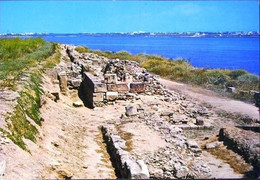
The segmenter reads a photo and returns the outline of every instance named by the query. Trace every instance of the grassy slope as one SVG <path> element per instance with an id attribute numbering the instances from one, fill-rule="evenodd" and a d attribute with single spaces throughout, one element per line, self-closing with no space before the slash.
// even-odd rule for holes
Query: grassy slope
<path id="1" fill-rule="evenodd" d="M 187 83 L 195 85 L 199 85 L 219 92 L 223 91 L 225 85 L 227 87 L 231 86 L 236 87 L 238 91 L 259 90 L 259 77 L 249 73 L 245 70 L 240 69 L 236 70 L 218 69 L 212 69 L 196 68 L 191 65 L 187 60 L 183 59 L 174 60 L 170 59 L 166 59 L 160 56 L 154 55 L 147 55 L 143 54 L 133 55 L 125 51 L 114 52 L 106 51 L 92 50 L 86 47 L 80 46 L 75 49 L 80 53 L 87 52 L 91 52 L 112 59 L 118 58 L 119 59 L 126 59 L 135 61 L 139 62 L 141 66 L 152 72 L 161 76 L 168 79 Z M 243 95 L 239 94 L 236 94 L 232 96 L 238 98 L 242 100 L 252 100 L 252 96 L 248 94 Z"/>
<path id="2" fill-rule="evenodd" d="M 1 89 L 7 88 L 8 89 L 17 90 L 17 83 L 20 79 L 21 75 L 25 74 L 28 76 L 28 80 L 22 85 L 22 90 L 19 91 L 18 103 L 12 115 L 6 117 L 7 127 L 8 130 L 0 129 L 3 132 L 16 144 L 23 149 L 27 150 L 26 146 L 23 140 L 23 138 L 29 139 L 35 143 L 38 131 L 36 127 L 28 121 L 28 117 L 32 119 L 37 125 L 41 125 L 40 110 L 40 97 L 42 93 L 41 84 L 41 75 L 44 69 L 52 67 L 59 62 L 60 56 L 58 45 L 53 43 L 47 42 L 40 38 L 23 40 L 18 38 L 12 39 L 0 39 L 0 81 Z M 38 67 L 36 68 L 32 69 L 34 67 Z"/>

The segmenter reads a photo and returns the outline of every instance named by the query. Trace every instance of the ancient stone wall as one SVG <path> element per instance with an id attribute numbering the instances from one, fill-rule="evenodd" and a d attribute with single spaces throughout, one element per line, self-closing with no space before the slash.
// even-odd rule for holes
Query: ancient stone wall
<path id="1" fill-rule="evenodd" d="M 219 133 L 219 139 L 223 141 L 227 146 L 239 154 L 243 156 L 246 161 L 252 164 L 255 170 L 256 173 L 257 171 L 259 176 L 260 168 L 260 142 L 259 133 L 253 132 L 249 130 L 245 130 L 234 127 L 229 127 L 227 128 L 222 128 Z"/>
<path id="2" fill-rule="evenodd" d="M 103 137 L 107 146 L 108 153 L 110 154 L 112 161 L 113 165 L 115 168 L 117 177 L 120 178 L 124 178 L 143 179 L 147 179 L 149 178 L 149 174 L 148 169 L 144 162 L 141 160 L 135 160 L 130 154 L 130 153 L 122 149 L 126 148 L 126 143 L 120 136 L 112 134 L 110 131 L 109 127 L 102 126 L 101 130 L 102 130 Z"/>

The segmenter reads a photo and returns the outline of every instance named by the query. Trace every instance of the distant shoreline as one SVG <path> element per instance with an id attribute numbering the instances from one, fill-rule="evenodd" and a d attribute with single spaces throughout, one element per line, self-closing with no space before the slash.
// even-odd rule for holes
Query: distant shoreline
<path id="1" fill-rule="evenodd" d="M 136 36 L 157 37 L 203 37 L 222 38 L 220 37 L 227 38 L 233 38 L 231 37 L 239 38 L 237 37 L 259 38 L 260 36 L 260 32 L 252 31 L 248 31 L 250 32 L 192 32 L 172 33 L 159 33 L 141 32 L 121 33 L 6 33 L 0 34 L 0 37 L 12 37 L 19 36 L 17 37 L 24 36 L 32 37 L 39 36 L 71 36 L 75 35 L 75 36 L 79 35 L 86 36 Z"/>

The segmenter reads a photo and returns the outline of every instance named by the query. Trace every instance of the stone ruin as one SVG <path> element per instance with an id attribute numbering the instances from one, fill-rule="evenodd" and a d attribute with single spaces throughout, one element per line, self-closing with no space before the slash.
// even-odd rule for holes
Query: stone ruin
<path id="1" fill-rule="evenodd" d="M 79 89 L 79 95 L 86 106 L 91 108 L 100 107 L 106 104 L 112 103 L 118 100 L 134 99 L 139 93 L 144 93 L 149 95 L 154 94 L 165 94 L 164 89 L 158 80 L 158 76 L 149 74 L 146 69 L 140 67 L 138 63 L 133 61 L 114 59 L 110 60 L 104 57 L 97 56 L 96 54 L 90 53 L 79 53 L 75 51 L 73 46 L 68 46 L 66 51 L 72 63 L 64 65 L 64 67 L 59 67 L 57 75 L 59 80 L 61 92 L 66 93 L 67 89 Z"/>
<path id="2" fill-rule="evenodd" d="M 160 150 L 153 155 L 144 156 L 145 162 L 140 162 L 136 160 L 128 153 L 124 150 L 125 142 L 116 132 L 111 131 L 111 127 L 105 126 L 102 127 L 102 133 L 110 155 L 116 164 L 115 166 L 119 177 L 126 178 L 147 178 L 152 177 L 156 178 L 167 177 L 172 177 L 172 174 L 179 178 L 205 178 L 210 177 L 211 170 L 200 161 L 201 150 L 198 144 L 192 141 L 188 141 L 186 137 L 182 134 L 182 130 L 212 130 L 213 126 L 207 120 L 210 113 L 206 108 L 188 100 L 183 96 L 175 93 L 164 88 L 158 81 L 158 76 L 149 73 L 136 62 L 127 60 L 110 59 L 91 53 L 78 53 L 73 46 L 65 46 L 69 61 L 60 63 L 52 74 L 54 81 L 60 85 L 60 91 L 66 95 L 68 89 L 77 89 L 80 97 L 86 106 L 92 108 L 97 107 L 101 107 L 107 104 L 113 104 L 118 100 L 129 100 L 141 98 L 138 94 L 153 95 L 161 95 L 157 102 L 145 102 L 142 107 L 136 106 L 126 106 L 126 115 L 122 115 L 119 119 L 125 122 L 129 120 L 143 121 L 147 125 L 160 133 L 165 141 L 173 145 Z M 178 109 L 173 112 L 165 110 L 159 109 L 161 99 L 162 102 L 171 102 L 178 105 Z M 157 171 L 147 172 L 147 166 L 142 164 L 153 165 L 158 159 L 158 164 L 155 168 L 160 167 L 161 160 L 164 159 L 163 164 L 163 171 Z M 178 150 L 189 151 L 188 155 L 180 156 L 177 152 Z M 189 167 L 184 162 L 188 157 L 194 165 Z M 253 157 L 253 164 L 259 168 L 259 160 L 256 162 Z M 229 138 L 223 138 L 226 141 Z M 226 135 L 219 135 L 222 137 Z"/>

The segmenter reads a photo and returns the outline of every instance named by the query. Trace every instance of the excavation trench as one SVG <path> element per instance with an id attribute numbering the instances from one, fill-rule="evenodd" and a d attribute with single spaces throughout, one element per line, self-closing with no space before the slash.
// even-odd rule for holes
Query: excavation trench
<path id="1" fill-rule="evenodd" d="M 110 132 L 110 131 L 109 127 L 103 126 L 102 125 L 101 130 L 104 141 L 106 144 L 107 151 L 110 156 L 110 159 L 112 163 L 112 165 L 115 169 L 115 174 L 117 178 L 126 178 L 143 179 L 147 179 L 149 178 L 149 174 L 147 166 L 146 166 L 142 160 L 137 160 L 133 157 L 130 154 L 130 153 L 124 150 L 126 147 L 126 142 L 121 137 Z"/>

